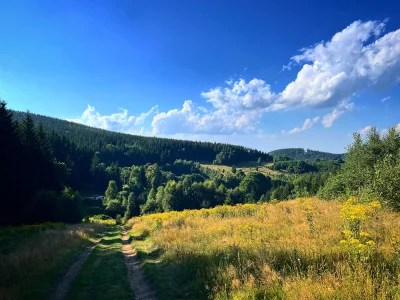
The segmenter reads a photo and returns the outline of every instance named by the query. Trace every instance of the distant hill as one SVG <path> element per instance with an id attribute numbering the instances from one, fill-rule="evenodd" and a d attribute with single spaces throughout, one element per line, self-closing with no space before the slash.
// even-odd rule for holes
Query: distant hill
<path id="1" fill-rule="evenodd" d="M 269 154 L 273 156 L 275 158 L 281 157 L 285 157 L 289 158 L 293 160 L 298 160 L 315 161 L 319 159 L 320 160 L 333 160 L 340 159 L 344 160 L 345 154 L 337 154 L 326 152 L 317 151 L 308 149 L 298 148 L 287 148 L 285 149 L 280 149 L 269 152 Z"/>
<path id="2" fill-rule="evenodd" d="M 207 161 L 212 162 L 218 156 L 221 163 L 230 164 L 235 164 L 248 161 L 255 161 L 260 157 L 264 162 L 272 161 L 272 156 L 266 153 L 261 151 L 240 146 L 236 146 L 228 144 L 205 142 L 200 142 L 162 138 L 141 136 L 121 133 L 96 128 L 46 116 L 31 113 L 33 119 L 36 124 L 42 123 L 44 130 L 50 133 L 53 132 L 60 136 L 65 137 L 79 149 L 83 149 L 92 153 L 99 152 L 103 161 L 109 164 L 118 160 L 121 166 L 130 166 L 134 164 L 140 165 L 148 163 L 172 163 L 177 159 L 183 159 L 197 161 Z M 15 120 L 20 121 L 25 117 L 26 112 L 13 112 Z"/>

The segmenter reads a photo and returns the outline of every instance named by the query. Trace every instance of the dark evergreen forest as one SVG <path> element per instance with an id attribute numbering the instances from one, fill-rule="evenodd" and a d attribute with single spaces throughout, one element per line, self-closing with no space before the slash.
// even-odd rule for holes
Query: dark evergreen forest
<path id="1" fill-rule="evenodd" d="M 331 153 L 312 150 L 308 149 L 298 148 L 289 148 L 285 149 L 280 149 L 269 152 L 275 159 L 281 160 L 285 158 L 292 160 L 317 161 L 320 160 L 344 160 L 344 154 L 335 154 Z"/>

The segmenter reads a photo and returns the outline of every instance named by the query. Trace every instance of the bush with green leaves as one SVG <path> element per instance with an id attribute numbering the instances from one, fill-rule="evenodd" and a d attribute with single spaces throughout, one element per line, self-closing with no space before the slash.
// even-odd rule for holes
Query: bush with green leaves
<path id="1" fill-rule="evenodd" d="M 366 202 L 373 200 L 379 200 L 380 202 L 388 205 L 394 209 L 400 210 L 400 134 L 395 127 L 390 128 L 386 133 L 378 132 L 375 127 L 372 127 L 366 137 L 362 137 L 359 133 L 354 134 L 354 143 L 350 145 L 346 154 L 346 160 L 341 169 L 337 174 L 328 179 L 327 183 L 319 191 L 318 196 L 323 199 L 333 199 L 342 197 L 355 196 Z"/>

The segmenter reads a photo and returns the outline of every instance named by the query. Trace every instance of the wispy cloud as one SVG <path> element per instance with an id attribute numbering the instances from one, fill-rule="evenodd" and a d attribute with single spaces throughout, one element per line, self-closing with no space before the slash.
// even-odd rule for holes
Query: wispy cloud
<path id="1" fill-rule="evenodd" d="M 391 98 L 389 95 L 388 97 L 382 98 L 381 101 L 382 103 L 390 99 Z"/>
<path id="2" fill-rule="evenodd" d="M 302 127 L 297 127 L 289 131 L 288 134 L 294 134 L 299 133 L 306 130 L 311 128 L 319 121 L 320 117 L 319 116 L 312 119 L 308 118 L 304 121 L 304 122 Z"/>
<path id="3" fill-rule="evenodd" d="M 329 128 L 330 128 L 337 119 L 347 111 L 350 111 L 353 107 L 353 103 L 344 103 L 344 104 L 339 106 L 339 107 L 334 109 L 331 113 L 326 114 L 323 118 L 321 123 L 322 123 L 324 127 Z"/>

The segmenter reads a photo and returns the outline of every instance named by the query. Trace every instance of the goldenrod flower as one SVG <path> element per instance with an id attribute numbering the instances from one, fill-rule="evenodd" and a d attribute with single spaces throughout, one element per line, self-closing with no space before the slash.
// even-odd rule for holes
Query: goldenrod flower
<path id="1" fill-rule="evenodd" d="M 366 245 L 370 246 L 374 246 L 375 244 L 376 243 L 372 240 L 368 240 L 370 241 L 366 242 Z"/>

